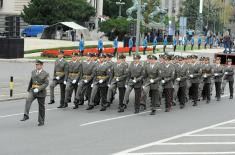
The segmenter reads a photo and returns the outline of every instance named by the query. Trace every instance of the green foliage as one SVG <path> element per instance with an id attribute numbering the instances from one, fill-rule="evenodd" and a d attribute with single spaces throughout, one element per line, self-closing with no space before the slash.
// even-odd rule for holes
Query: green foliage
<path id="1" fill-rule="evenodd" d="M 126 21 L 128 20 L 125 18 L 118 18 L 114 19 L 110 19 L 106 21 L 101 23 L 100 27 L 100 31 L 105 32 L 108 37 L 112 40 L 114 36 L 118 35 L 120 40 L 121 39 L 122 39 L 124 35 L 128 33 L 129 31 L 129 27 L 130 21 Z M 111 35 L 110 32 L 113 32 Z"/>
<path id="2" fill-rule="evenodd" d="M 89 20 L 90 16 L 94 16 L 95 14 L 95 9 L 91 6 L 87 2 L 86 0 L 31 0 L 31 1 L 28 6 L 25 6 L 21 15 L 25 22 L 29 23 L 30 24 L 34 24 L 49 25 L 54 24 L 58 22 L 65 21 L 74 21 L 78 23 L 81 23 Z"/>

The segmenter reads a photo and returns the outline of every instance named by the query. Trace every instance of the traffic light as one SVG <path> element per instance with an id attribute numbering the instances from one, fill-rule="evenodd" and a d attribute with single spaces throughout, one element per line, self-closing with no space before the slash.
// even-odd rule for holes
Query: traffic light
<path id="1" fill-rule="evenodd" d="M 20 17 L 18 16 L 8 16 L 6 17 L 5 18 L 5 28 L 6 36 L 12 38 L 10 37 L 15 38 L 21 37 L 20 36 Z"/>

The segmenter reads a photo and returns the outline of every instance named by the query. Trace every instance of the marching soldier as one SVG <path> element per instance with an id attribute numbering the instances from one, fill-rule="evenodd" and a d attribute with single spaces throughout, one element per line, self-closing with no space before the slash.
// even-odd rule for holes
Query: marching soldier
<path id="1" fill-rule="evenodd" d="M 135 93 L 135 102 L 134 106 L 135 108 L 135 112 L 136 114 L 139 113 L 140 107 L 141 89 L 143 82 L 144 68 L 140 61 L 141 57 L 140 55 L 134 55 L 134 62 L 131 63 L 128 69 L 128 74 L 126 83 L 125 88 L 126 86 L 126 90 L 123 103 L 125 105 L 127 105 L 131 91 L 134 89 Z"/>
<path id="2" fill-rule="evenodd" d="M 94 72 L 94 77 L 93 82 L 91 86 L 92 87 L 91 98 L 89 104 L 89 105 L 87 108 L 87 110 L 90 110 L 94 108 L 95 104 L 94 105 L 95 99 L 95 97 L 98 92 L 100 95 L 102 109 L 101 107 L 100 111 L 105 111 L 107 107 L 107 102 L 106 100 L 107 98 L 108 84 L 111 72 L 110 67 L 110 66 L 105 63 L 105 58 L 107 57 L 103 54 L 101 54 L 99 59 L 99 63 L 95 69 Z"/>
<path id="3" fill-rule="evenodd" d="M 214 80 L 215 84 L 216 94 L 217 101 L 220 101 L 221 99 L 221 88 L 222 78 L 224 74 L 224 70 L 220 63 L 221 63 L 221 59 L 222 58 L 218 57 L 216 59 L 216 64 L 214 68 Z"/>
<path id="4" fill-rule="evenodd" d="M 202 75 L 204 84 L 203 89 L 203 99 L 206 99 L 207 101 L 207 103 L 209 103 L 211 99 L 211 79 L 213 75 L 214 75 L 212 66 L 209 63 L 209 59 L 210 61 L 209 57 L 207 57 L 204 59 L 205 63 L 204 67 L 202 69 Z"/>
<path id="5" fill-rule="evenodd" d="M 163 91 L 165 98 L 165 112 L 170 112 L 173 100 L 173 83 L 175 74 L 175 70 L 173 66 L 170 64 L 171 56 L 167 56 L 165 61 L 164 64 L 163 64 L 161 69 L 162 73 L 161 72 L 162 78 L 161 82 L 163 86 Z"/>
<path id="6" fill-rule="evenodd" d="M 225 71 L 224 75 L 225 73 L 224 80 L 229 83 L 230 98 L 231 99 L 233 99 L 233 91 L 234 87 L 233 89 L 234 79 L 234 68 L 232 66 L 232 59 L 228 59 L 228 66 L 226 66 L 224 70 Z M 223 89 L 224 91 L 224 88 Z"/>
<path id="7" fill-rule="evenodd" d="M 178 65 L 176 72 L 175 70 L 176 76 L 176 81 L 180 82 L 179 83 L 179 87 L 178 92 L 179 95 L 180 109 L 183 109 L 185 106 L 186 98 L 186 94 L 187 80 L 189 72 L 189 70 L 187 64 L 185 64 L 184 60 L 183 62 L 183 57 L 179 57 L 179 67 Z"/>
<path id="8" fill-rule="evenodd" d="M 25 121 L 29 119 L 29 113 L 32 102 L 36 99 L 38 100 L 39 107 L 38 122 L 39 122 L 38 126 L 42 126 L 44 125 L 45 117 L 45 104 L 46 92 L 46 88 L 49 84 L 49 79 L 48 81 L 49 75 L 43 68 L 43 62 L 39 60 L 36 60 L 36 70 L 33 70 L 31 74 L 31 78 L 29 83 L 28 90 L 29 93 L 27 98 L 26 101 L 24 115 L 23 119 L 20 121 Z"/>
<path id="9" fill-rule="evenodd" d="M 197 104 L 199 96 L 199 84 L 201 81 L 201 76 L 202 72 L 201 68 L 201 64 L 198 63 L 197 60 L 198 57 L 195 55 L 193 56 L 192 57 L 192 65 L 190 69 L 190 75 L 189 75 L 191 82 L 192 86 L 191 84 L 192 96 L 193 102 L 193 106 L 197 106 Z"/>
<path id="10" fill-rule="evenodd" d="M 93 54 L 88 54 L 87 60 L 83 62 L 82 63 L 82 72 L 81 74 L 82 76 L 78 84 L 75 100 L 75 105 L 83 105 L 84 103 L 84 95 L 86 95 L 89 103 L 90 100 L 91 88 L 92 81 L 94 76 L 93 73 L 96 66 L 96 63 L 93 61 L 92 60 L 95 55 Z"/>
<path id="11" fill-rule="evenodd" d="M 64 52 L 62 51 L 60 51 L 58 55 L 58 59 L 55 61 L 54 72 L 53 80 L 50 86 L 50 100 L 49 104 L 51 104 L 55 103 L 54 96 L 54 89 L 59 83 L 60 87 L 60 96 L 61 94 L 60 101 L 60 106 L 57 108 L 63 108 L 64 104 L 65 96 L 65 87 L 66 83 L 65 79 L 67 79 L 68 73 L 68 64 L 64 58 Z"/>
<path id="12" fill-rule="evenodd" d="M 112 96 L 114 91 L 118 88 L 119 94 L 119 108 L 118 112 L 124 112 L 125 106 L 124 108 L 123 101 L 125 93 L 125 86 L 127 74 L 127 68 L 128 70 L 126 63 L 124 62 L 125 56 L 123 55 L 119 55 L 117 61 L 118 62 L 114 64 L 113 69 L 111 72 L 111 77 L 109 81 L 109 85 L 107 97 L 107 102 L 109 106 L 112 101 L 113 96 Z"/>
<path id="13" fill-rule="evenodd" d="M 175 73 L 174 82 L 174 88 L 173 97 L 173 101 L 172 106 L 175 106 L 177 102 L 178 95 L 179 85 L 179 81 L 176 80 L 177 76 L 176 78 L 176 74 Z M 180 70 L 178 68 L 180 67 L 179 60 L 179 56 L 175 56 L 174 59 L 174 63 L 172 63 L 173 66 L 175 70 Z"/>
<path id="14" fill-rule="evenodd" d="M 80 56 L 78 53 L 73 53 L 72 56 L 72 61 L 68 63 L 68 78 L 66 80 L 65 97 L 65 105 L 62 107 L 64 108 L 68 107 L 68 103 L 71 98 L 73 92 L 74 90 L 76 95 L 77 88 L 77 84 L 81 78 L 82 76 L 82 64 L 80 60 L 81 57 Z M 74 102 L 75 106 L 72 108 L 77 110 L 78 106 L 77 102 Z"/>
<path id="15" fill-rule="evenodd" d="M 156 62 L 157 61 L 157 57 L 153 55 L 150 58 L 150 63 L 148 64 L 147 65 L 145 69 L 145 81 L 143 87 L 143 91 L 145 98 L 146 101 L 149 97 L 150 95 L 151 101 L 151 111 L 150 115 L 155 115 L 156 111 L 156 106 L 160 104 L 159 97 L 160 94 L 158 90 L 159 86 L 160 86 L 161 76 L 160 77 L 161 72 L 159 67 Z"/>

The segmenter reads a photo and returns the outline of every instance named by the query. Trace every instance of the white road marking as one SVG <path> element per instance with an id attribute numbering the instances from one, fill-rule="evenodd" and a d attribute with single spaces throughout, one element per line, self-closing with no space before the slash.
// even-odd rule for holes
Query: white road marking
<path id="1" fill-rule="evenodd" d="M 143 145 L 129 149 L 113 154 L 114 155 L 126 155 L 131 152 L 132 152 L 146 148 L 150 147 L 163 143 L 173 140 L 186 136 L 201 132 L 209 129 L 224 125 L 235 121 L 235 119 L 232 120 L 216 124 L 206 127 L 192 131 L 181 134 L 171 137 L 157 141 Z"/>
<path id="2" fill-rule="evenodd" d="M 149 111 L 144 111 L 146 112 L 142 112 L 137 114 L 132 114 L 123 116 L 110 118 L 96 121 L 91 122 L 79 125 L 82 126 L 86 126 L 100 123 L 114 120 L 125 118 L 134 116 L 143 114 L 151 112 Z"/>
<path id="3" fill-rule="evenodd" d="M 8 118 L 9 117 L 22 115 L 25 113 L 18 113 L 14 114 L 4 115 L 0 116 L 0 118 Z M 46 109 L 46 111 L 50 111 L 58 109 L 59 108 L 53 108 L 49 109 Z M 30 114 L 34 113 L 38 113 L 38 111 L 31 111 Z"/>
<path id="4" fill-rule="evenodd" d="M 128 153 L 125 155 L 190 155 L 188 154 L 193 155 L 232 155 L 230 154 L 234 155 L 235 153 L 235 152 L 149 152 L 147 153 Z"/>
<path id="5" fill-rule="evenodd" d="M 235 136 L 235 134 L 196 134 L 192 135 L 188 135 L 185 137 L 230 137 Z"/>
<path id="6" fill-rule="evenodd" d="M 155 145 L 169 145 L 173 146 L 180 145 L 235 145 L 235 142 L 192 142 L 188 143 L 160 143 Z"/>
<path id="7" fill-rule="evenodd" d="M 213 128 L 213 130 L 228 130 L 235 129 L 235 127 L 215 127 L 217 128 Z"/>

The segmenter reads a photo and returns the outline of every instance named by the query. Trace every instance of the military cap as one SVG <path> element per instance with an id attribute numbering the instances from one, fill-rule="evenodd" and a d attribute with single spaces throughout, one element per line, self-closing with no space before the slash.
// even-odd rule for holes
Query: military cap
<path id="1" fill-rule="evenodd" d="M 196 55 L 192 55 L 193 60 L 194 59 L 198 59 L 198 56 Z"/>
<path id="2" fill-rule="evenodd" d="M 106 58 L 106 55 L 102 53 L 101 53 L 99 57 L 100 58 Z"/>
<path id="3" fill-rule="evenodd" d="M 111 54 L 107 54 L 105 55 L 109 58 L 112 58 L 114 56 Z"/>
<path id="4" fill-rule="evenodd" d="M 227 59 L 228 62 L 232 62 L 232 59 L 228 58 L 230 59 Z"/>
<path id="5" fill-rule="evenodd" d="M 147 55 L 147 59 L 152 59 L 152 55 Z"/>
<path id="6" fill-rule="evenodd" d="M 79 56 L 79 54 L 75 52 L 74 53 L 73 51 L 72 56 Z"/>
<path id="7" fill-rule="evenodd" d="M 91 57 L 95 57 L 95 54 L 93 53 L 89 53 L 88 56 Z"/>
<path id="8" fill-rule="evenodd" d="M 221 60 L 221 57 L 216 57 L 216 60 Z"/>
<path id="9" fill-rule="evenodd" d="M 118 59 L 125 59 L 126 57 L 126 56 L 122 54 L 118 56 Z"/>
<path id="10" fill-rule="evenodd" d="M 156 60 L 157 60 L 157 58 L 154 54 L 153 56 L 152 54 L 151 59 Z"/>
<path id="11" fill-rule="evenodd" d="M 141 59 L 141 56 L 139 54 L 135 54 L 133 57 L 133 59 Z"/>
<path id="12" fill-rule="evenodd" d="M 39 64 L 43 65 L 43 62 L 42 61 L 37 59 L 35 62 L 36 65 Z"/>
<path id="13" fill-rule="evenodd" d="M 205 57 L 204 60 L 210 60 L 210 58 L 209 57 Z"/>
<path id="14" fill-rule="evenodd" d="M 64 51 L 63 50 L 59 50 L 59 54 L 64 54 Z"/>

